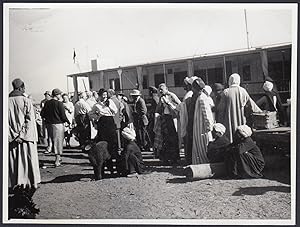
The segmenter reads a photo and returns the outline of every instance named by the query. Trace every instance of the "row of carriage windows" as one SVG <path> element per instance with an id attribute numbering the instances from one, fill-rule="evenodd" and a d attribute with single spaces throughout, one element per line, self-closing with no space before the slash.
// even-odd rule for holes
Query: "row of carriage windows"
<path id="1" fill-rule="evenodd" d="M 223 56 L 213 59 L 199 60 L 194 62 L 194 75 L 202 78 L 205 83 L 211 85 L 214 83 L 221 83 L 226 84 L 229 76 L 234 72 L 240 73 L 241 77 L 242 83 L 252 83 L 257 81 L 260 76 L 261 79 L 262 71 L 260 53 L 254 53 L 237 56 L 227 56 L 225 62 Z M 291 49 L 286 49 L 282 50 L 278 50 L 268 51 L 267 55 L 268 57 L 268 71 L 269 75 L 276 83 L 279 90 L 290 91 L 291 69 Z M 158 87 L 160 83 L 168 82 L 173 80 L 175 82 L 167 83 L 169 86 L 180 87 L 184 87 L 184 78 L 188 75 L 187 68 L 181 70 L 170 68 L 166 68 L 166 74 L 162 73 L 158 73 L 154 74 L 154 86 Z M 109 79 L 109 86 L 117 91 L 120 90 L 120 82 L 119 78 Z M 146 89 L 149 87 L 149 76 L 145 74 L 143 77 L 143 88 Z M 224 61 L 226 66 L 224 68 Z"/>

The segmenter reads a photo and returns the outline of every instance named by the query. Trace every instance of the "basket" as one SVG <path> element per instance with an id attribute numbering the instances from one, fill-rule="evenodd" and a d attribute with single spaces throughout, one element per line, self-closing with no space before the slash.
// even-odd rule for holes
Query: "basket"
<path id="1" fill-rule="evenodd" d="M 270 129 L 274 128 L 279 127 L 277 116 L 277 112 L 263 111 L 265 112 L 259 113 L 254 113 L 252 114 L 253 120 L 253 128 L 258 129 Z"/>

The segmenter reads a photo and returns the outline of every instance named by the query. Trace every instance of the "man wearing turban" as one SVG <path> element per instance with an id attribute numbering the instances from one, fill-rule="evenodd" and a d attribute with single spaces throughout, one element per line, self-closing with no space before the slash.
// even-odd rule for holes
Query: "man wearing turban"
<path id="1" fill-rule="evenodd" d="M 208 134 L 211 131 L 213 123 L 213 119 L 211 109 L 207 101 L 207 96 L 203 92 L 205 84 L 201 78 L 196 78 L 192 84 L 193 96 L 185 100 L 186 104 L 185 112 L 181 115 L 185 116 L 185 122 L 186 127 L 181 127 L 181 134 L 185 139 L 185 149 L 186 165 L 197 164 L 208 163 L 209 161 L 207 157 L 207 146 L 209 141 Z"/>
<path id="2" fill-rule="evenodd" d="M 227 149 L 230 143 L 227 137 L 224 135 L 226 130 L 225 126 L 220 123 L 215 123 L 213 126 L 212 135 L 214 140 L 212 141 L 208 144 L 207 155 L 210 162 L 211 163 L 223 162 L 224 161 L 224 157 L 226 154 Z"/>
<path id="3" fill-rule="evenodd" d="M 9 92 L 8 105 L 8 122 L 9 126 L 8 131 L 9 155 L 8 162 L 8 187 L 13 196 L 10 197 L 9 204 L 10 211 L 9 216 L 11 218 L 25 218 L 25 211 L 24 214 L 11 212 L 12 210 L 23 209 L 24 212 L 24 207 L 19 206 L 29 206 L 32 213 L 30 218 L 33 218 L 38 211 L 34 206 L 32 200 L 32 196 L 41 181 L 38 156 L 37 145 L 38 140 L 34 108 L 31 100 L 25 94 L 25 83 L 20 79 L 16 79 L 12 81 L 13 91 Z M 25 202 L 24 204 L 13 202 L 15 197 L 20 199 L 20 195 Z M 29 205 L 26 201 L 28 201 Z"/>
<path id="4" fill-rule="evenodd" d="M 240 87 L 240 78 L 239 74 L 235 73 L 229 77 L 228 85 L 230 87 L 224 90 L 224 94 L 221 98 L 220 105 L 220 111 L 219 122 L 223 124 L 226 128 L 225 134 L 228 138 L 230 142 L 233 142 L 233 136 L 238 126 L 246 124 L 245 108 L 250 110 L 252 112 L 261 112 L 261 110 L 255 103 L 251 98 L 248 93 L 244 88 Z"/>
<path id="5" fill-rule="evenodd" d="M 187 77 L 184 79 L 185 89 L 187 93 L 185 95 L 183 99 L 183 101 L 192 96 L 193 93 L 192 88 L 192 83 L 195 82 L 193 81 L 199 77 L 193 76 L 191 77 Z"/>
<path id="6" fill-rule="evenodd" d="M 279 120 L 281 124 L 285 124 L 285 115 L 283 109 L 281 100 L 279 95 L 278 92 L 274 91 L 274 85 L 273 83 L 269 81 L 265 81 L 263 85 L 263 89 L 265 93 L 256 103 L 262 110 L 270 111 L 274 112 L 275 110 L 278 114 Z"/>
<path id="7" fill-rule="evenodd" d="M 263 169 L 265 164 L 263 156 L 259 148 L 250 137 L 252 135 L 252 131 L 250 127 L 246 125 L 238 126 L 234 136 L 234 141 L 229 147 L 225 157 L 225 162 L 228 173 L 230 177 L 237 178 L 256 178 L 263 177 L 261 173 Z"/>

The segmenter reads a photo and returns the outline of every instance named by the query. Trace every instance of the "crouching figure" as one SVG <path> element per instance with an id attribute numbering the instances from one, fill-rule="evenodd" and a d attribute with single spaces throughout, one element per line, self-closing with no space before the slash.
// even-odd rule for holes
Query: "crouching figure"
<path id="1" fill-rule="evenodd" d="M 122 134 L 126 141 L 125 142 L 125 148 L 123 152 L 124 160 L 125 158 L 125 163 L 128 176 L 129 177 L 134 175 L 139 174 L 145 173 L 145 166 L 143 160 L 141 151 L 139 147 L 135 142 L 136 134 L 133 128 L 131 128 L 127 127 L 123 129 Z"/>
<path id="2" fill-rule="evenodd" d="M 229 175 L 230 177 L 237 178 L 247 178 L 251 177 L 256 178 L 262 177 L 262 173 L 261 173 L 263 169 L 265 164 L 263 156 L 258 146 L 254 142 L 251 138 L 252 131 L 250 127 L 246 125 L 238 126 L 237 130 L 234 136 L 233 143 L 229 147 L 229 151 L 225 157 L 225 161 Z"/>
<path id="3" fill-rule="evenodd" d="M 94 174 L 95 180 L 99 180 L 103 178 L 104 172 L 104 168 L 105 162 L 111 159 L 111 156 L 108 151 L 108 143 L 105 141 L 101 141 L 99 142 L 91 142 L 85 146 L 85 151 L 88 152 L 89 160 L 94 170 Z"/>

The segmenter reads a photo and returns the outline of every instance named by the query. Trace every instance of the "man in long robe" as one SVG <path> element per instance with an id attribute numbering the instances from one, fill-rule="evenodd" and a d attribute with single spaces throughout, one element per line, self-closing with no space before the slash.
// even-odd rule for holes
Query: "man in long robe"
<path id="1" fill-rule="evenodd" d="M 209 163 L 207 155 L 207 148 L 209 141 L 209 134 L 212 130 L 213 125 L 214 121 L 210 105 L 206 95 L 202 91 L 205 86 L 204 82 L 200 79 L 196 79 L 192 85 L 194 90 L 193 93 L 198 94 L 198 96 L 195 102 L 194 111 L 194 116 L 192 116 L 190 116 L 189 121 L 190 121 L 191 117 L 193 118 L 192 126 L 190 123 L 189 124 L 192 128 L 193 133 L 192 138 L 192 164 L 198 164 Z"/>
<path id="2" fill-rule="evenodd" d="M 9 149 L 8 186 L 14 196 L 9 199 L 10 217 L 16 217 L 16 213 L 12 214 L 11 211 L 15 211 L 22 209 L 26 207 L 17 207 L 20 205 L 13 202 L 18 196 L 27 197 L 29 204 L 23 204 L 24 206 L 28 206 L 31 210 L 32 214 L 24 214 L 23 217 L 29 215 L 32 219 L 38 211 L 32 202 L 31 197 L 41 181 L 38 156 L 37 145 L 38 138 L 35 120 L 35 114 L 32 102 L 25 94 L 25 86 L 23 81 L 19 79 L 15 79 L 12 83 L 13 87 L 13 91 L 9 94 L 8 105 L 8 115 L 9 131 L 8 135 Z"/>
<path id="3" fill-rule="evenodd" d="M 255 103 L 251 98 L 248 93 L 244 88 L 240 87 L 240 78 L 239 74 L 235 73 L 229 77 L 228 84 L 230 88 L 225 89 L 219 105 L 220 105 L 220 113 L 224 113 L 219 116 L 219 120 L 226 128 L 225 134 L 231 143 L 233 142 L 233 136 L 238 126 L 246 124 L 246 119 L 244 109 L 249 108 L 253 112 L 261 112 L 261 110 Z"/>

